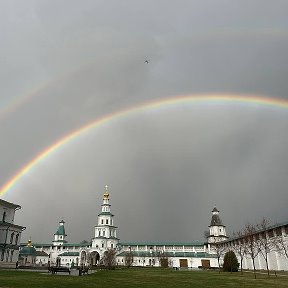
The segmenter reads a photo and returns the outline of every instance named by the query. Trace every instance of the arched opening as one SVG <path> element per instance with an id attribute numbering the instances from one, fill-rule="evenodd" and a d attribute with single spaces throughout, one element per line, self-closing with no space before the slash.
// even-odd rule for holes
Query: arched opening
<path id="1" fill-rule="evenodd" d="M 87 258 L 87 254 L 86 251 L 82 251 L 80 255 L 80 265 L 85 265 L 86 263 Z"/>
<path id="2" fill-rule="evenodd" d="M 94 251 L 90 253 L 89 258 L 89 262 L 91 266 L 97 266 L 99 262 L 100 258 L 100 256 L 98 252 L 96 251 Z"/>

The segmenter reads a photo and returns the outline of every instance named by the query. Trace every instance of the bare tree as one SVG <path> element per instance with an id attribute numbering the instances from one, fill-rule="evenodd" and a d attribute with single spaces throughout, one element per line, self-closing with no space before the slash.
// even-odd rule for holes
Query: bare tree
<path id="1" fill-rule="evenodd" d="M 236 238 L 235 243 L 236 244 L 231 247 L 238 256 L 239 256 L 240 260 L 240 270 L 242 275 L 243 273 L 243 260 L 246 253 L 246 249 L 245 244 L 244 238 L 243 240 L 244 235 L 243 231 L 239 230 L 241 231 L 235 232 L 233 234 L 233 238 Z"/>
<path id="2" fill-rule="evenodd" d="M 279 227 L 275 229 L 276 235 L 274 242 L 275 246 L 275 251 L 277 252 L 288 259 L 288 237 L 287 239 L 288 233 L 288 227 L 287 225 L 283 227 L 284 231 L 282 233 L 282 229 L 283 228 Z"/>
<path id="3" fill-rule="evenodd" d="M 280 254 L 284 256 L 288 259 L 288 242 L 284 237 L 283 235 L 279 236 L 275 239 L 275 241 L 276 251 Z"/>
<path id="4" fill-rule="evenodd" d="M 213 249 L 215 251 L 217 258 L 219 271 L 220 273 L 220 260 L 222 256 L 223 256 L 226 249 L 225 244 L 220 242 L 217 243 L 218 240 L 216 236 L 214 242 L 215 243 L 210 243 L 211 249 Z"/>
<path id="5" fill-rule="evenodd" d="M 275 250 L 276 247 L 275 242 L 273 230 L 268 230 L 270 225 L 269 221 L 267 219 L 263 218 L 260 223 L 256 225 L 258 232 L 255 236 L 256 238 L 256 243 L 258 247 L 259 251 L 260 255 L 261 254 L 265 261 L 268 277 L 270 277 L 269 264 L 268 260 L 268 256 L 271 251 Z"/>
<path id="6" fill-rule="evenodd" d="M 129 251 L 126 251 L 125 254 L 124 258 L 125 264 L 127 268 L 131 267 L 133 264 L 134 260 L 133 251 L 132 253 L 131 248 L 129 248 Z"/>
<path id="7" fill-rule="evenodd" d="M 210 237 L 210 232 L 207 230 L 205 230 L 203 234 L 205 240 L 208 241 L 209 235 Z"/>
<path id="8" fill-rule="evenodd" d="M 159 264 L 160 262 L 160 266 L 164 268 L 168 268 L 170 263 L 172 262 L 170 260 L 169 262 L 169 257 L 167 253 L 164 251 L 160 251 L 157 253 Z"/>
<path id="9" fill-rule="evenodd" d="M 256 274 L 255 259 L 259 253 L 259 248 L 256 242 L 255 235 L 257 230 L 256 229 L 255 225 L 248 223 L 245 227 L 243 231 L 244 232 L 243 239 L 245 244 L 246 254 L 250 257 L 252 261 L 254 274 L 254 278 L 256 279 Z"/>
<path id="10" fill-rule="evenodd" d="M 108 249 L 108 250 L 104 252 L 104 256 L 102 260 L 103 265 L 108 269 L 110 270 L 115 268 L 116 264 L 116 250 L 114 249 Z"/>

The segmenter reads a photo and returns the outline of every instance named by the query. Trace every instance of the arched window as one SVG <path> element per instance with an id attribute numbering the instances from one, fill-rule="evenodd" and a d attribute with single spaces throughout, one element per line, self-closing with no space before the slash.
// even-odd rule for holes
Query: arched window
<path id="1" fill-rule="evenodd" d="M 6 218 L 6 211 L 4 211 L 2 219 L 2 222 L 5 222 Z"/>
<path id="2" fill-rule="evenodd" d="M 12 244 L 13 243 L 14 233 L 15 232 L 13 232 L 10 237 L 10 244 Z"/>
<path id="3" fill-rule="evenodd" d="M 17 245 L 19 238 L 19 234 L 16 234 L 15 241 L 16 246 Z"/>

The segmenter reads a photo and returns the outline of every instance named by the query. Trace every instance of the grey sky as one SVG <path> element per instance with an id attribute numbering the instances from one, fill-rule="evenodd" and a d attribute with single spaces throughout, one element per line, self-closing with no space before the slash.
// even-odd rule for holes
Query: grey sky
<path id="1" fill-rule="evenodd" d="M 149 101 L 185 94 L 209 93 L 254 94 L 275 98 L 287 99 L 288 36 L 287 1 L 166 1 L 27 1 L 0 1 L 0 130 L 1 134 L 0 153 L 1 186 L 35 156 L 68 133 L 104 115 Z M 200 240 L 210 221 L 211 211 L 216 204 L 229 231 L 240 229 L 247 221 L 254 222 L 265 216 L 273 223 L 287 220 L 286 197 L 288 162 L 286 152 L 287 142 L 288 110 L 244 104 L 228 104 L 202 105 L 183 105 L 131 115 L 119 121 L 112 121 L 75 140 L 46 159 L 2 197 L 23 206 L 15 221 L 28 227 L 23 234 L 23 242 L 31 235 L 33 242 L 51 242 L 60 220 L 65 219 L 70 242 L 92 239 L 105 185 L 110 187 L 112 209 L 116 217 L 120 239 L 124 241 L 185 241 Z M 26 99 L 20 106 L 10 105 L 22 99 Z M 145 59 L 151 59 L 148 65 L 144 63 Z"/>

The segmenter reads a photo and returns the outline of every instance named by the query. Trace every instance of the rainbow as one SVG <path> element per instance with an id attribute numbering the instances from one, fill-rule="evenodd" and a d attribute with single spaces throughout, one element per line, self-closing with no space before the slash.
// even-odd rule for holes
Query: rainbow
<path id="1" fill-rule="evenodd" d="M 74 139 L 108 122 L 132 115 L 151 110 L 182 104 L 214 103 L 236 103 L 234 104 L 242 103 L 249 105 L 263 106 L 288 109 L 288 100 L 278 99 L 261 96 L 250 95 L 220 94 L 202 94 L 196 95 L 178 96 L 170 98 L 166 98 L 140 104 L 136 106 L 129 107 L 123 110 L 114 112 L 97 119 L 77 129 L 60 139 L 40 153 L 23 167 L 9 180 L 0 188 L 0 197 L 9 191 L 29 172 L 39 164 L 46 158 L 50 156 L 57 150 L 66 145 Z"/>

